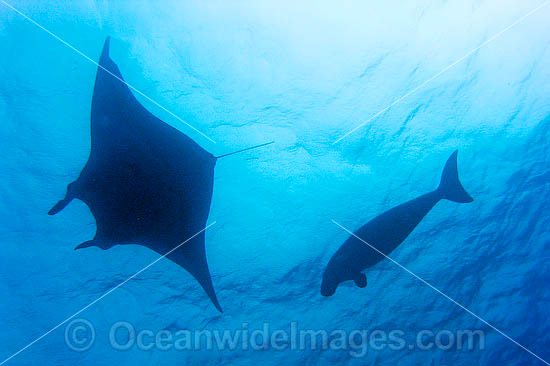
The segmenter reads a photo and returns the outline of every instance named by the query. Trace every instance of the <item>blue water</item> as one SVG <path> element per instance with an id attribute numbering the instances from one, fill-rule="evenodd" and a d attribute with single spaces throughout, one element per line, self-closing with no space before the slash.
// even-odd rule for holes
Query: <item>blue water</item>
<path id="1" fill-rule="evenodd" d="M 64 44 L 0 1 L 0 192 L 0 363 L 37 339 L 4 364 L 9 365 L 294 365 L 544 365 L 550 358 L 549 303 L 550 179 L 550 5 L 541 8 L 494 39 L 495 35 L 544 2 L 540 1 L 438 1 L 320 2 L 125 1 L 89 0 L 45 2 L 14 0 L 7 2 L 68 44 Z M 157 254 L 137 245 L 75 251 L 73 247 L 95 235 L 95 219 L 83 203 L 75 200 L 59 216 L 46 215 L 85 165 L 90 149 L 90 105 L 97 66 L 81 55 L 97 62 L 104 40 L 112 36 L 111 54 L 127 82 L 167 109 L 136 95 L 146 108 L 216 155 L 274 139 L 274 145 L 220 160 L 216 166 L 213 196 L 206 239 L 207 256 L 217 294 L 225 312 L 219 314 L 189 273 L 163 259 L 40 339 L 46 333 L 158 258 Z M 474 316 L 388 259 L 366 271 L 369 283 L 363 290 L 347 282 L 330 298 L 320 296 L 321 275 L 330 258 L 349 235 L 332 220 L 353 231 L 388 208 L 436 188 L 445 159 L 458 148 L 460 180 L 476 201 L 463 205 L 443 200 L 390 257 L 480 318 Z M 178 330 L 248 332 L 264 328 L 287 332 L 293 324 L 301 330 L 388 332 L 402 330 L 406 348 L 371 347 L 360 356 L 351 341 L 344 347 L 244 347 L 241 343 L 231 349 L 201 345 L 187 349 L 142 349 L 116 350 L 109 335 L 117 321 L 130 323 L 137 332 L 148 329 L 147 344 L 163 329 L 175 337 Z M 421 331 L 455 336 L 459 330 L 481 331 L 483 337 L 472 349 L 411 347 Z M 85 319 L 96 330 L 92 345 L 81 353 L 71 347 L 71 337 L 82 345 L 92 338 L 90 330 L 68 328 L 73 319 Z M 370 118 L 482 44 L 479 49 L 380 114 Z M 115 337 L 118 344 L 127 342 L 122 327 Z M 335 144 L 338 139 L 366 120 L 366 124 Z M 208 138 L 188 127 L 166 109 L 199 130 Z"/>

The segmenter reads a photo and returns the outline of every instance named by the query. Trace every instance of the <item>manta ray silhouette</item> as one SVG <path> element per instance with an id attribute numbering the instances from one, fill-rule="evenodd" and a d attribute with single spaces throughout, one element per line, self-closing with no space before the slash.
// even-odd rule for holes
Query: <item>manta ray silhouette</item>
<path id="1" fill-rule="evenodd" d="M 439 187 L 435 190 L 393 208 L 371 220 L 360 228 L 344 242 L 330 260 L 324 272 L 321 287 L 321 295 L 326 296 L 332 296 L 340 283 L 352 279 L 358 287 L 363 288 L 367 286 L 367 278 L 361 271 L 376 264 L 382 260 L 404 241 L 408 236 L 428 213 L 440 200 L 445 199 L 459 203 L 468 203 L 473 201 L 472 197 L 466 192 L 459 180 L 457 165 L 457 151 L 455 151 L 448 160 L 443 170 Z"/>
<path id="2" fill-rule="evenodd" d="M 205 250 L 205 228 L 209 212 L 213 190 L 214 167 L 218 158 L 272 143 L 263 144 L 216 157 L 203 149 L 186 135 L 155 117 L 140 104 L 124 81 L 119 69 L 109 56 L 110 39 L 107 37 L 100 59 L 94 89 L 91 112 L 91 151 L 88 161 L 77 180 L 68 185 L 66 196 L 49 211 L 50 216 L 56 214 L 76 198 L 86 203 L 96 220 L 97 231 L 94 238 L 79 245 L 75 249 L 95 246 L 106 250 L 117 244 L 133 244 L 142 245 L 166 257 L 188 271 L 200 284 L 218 310 L 223 312 L 215 294 L 207 262 Z M 187 240 L 187 242 L 175 250 L 169 252 Z"/>

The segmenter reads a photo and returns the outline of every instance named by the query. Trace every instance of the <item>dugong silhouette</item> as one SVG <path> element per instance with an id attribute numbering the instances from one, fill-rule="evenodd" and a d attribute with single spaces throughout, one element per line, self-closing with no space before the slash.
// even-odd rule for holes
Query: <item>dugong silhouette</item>
<path id="1" fill-rule="evenodd" d="M 457 150 L 448 159 L 443 171 L 439 187 L 434 191 L 423 195 L 391 209 L 378 216 L 357 230 L 354 235 L 350 236 L 332 257 L 327 266 L 323 275 L 321 290 L 322 296 L 332 296 L 340 283 L 352 279 L 358 287 L 363 288 L 367 285 L 366 275 L 360 272 L 376 264 L 385 258 L 381 253 L 388 255 L 400 244 L 404 241 L 426 215 L 442 198 L 459 203 L 468 203 L 473 201 L 472 197 L 466 192 L 459 180 L 457 168 Z M 382 253 L 378 252 L 357 238 L 358 236 Z"/>

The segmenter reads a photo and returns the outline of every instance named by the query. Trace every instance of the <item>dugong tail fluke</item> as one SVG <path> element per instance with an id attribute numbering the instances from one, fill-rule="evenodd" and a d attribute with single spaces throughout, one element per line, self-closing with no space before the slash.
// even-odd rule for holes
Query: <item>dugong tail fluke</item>
<path id="1" fill-rule="evenodd" d="M 473 199 L 466 191 L 463 187 L 458 177 L 457 162 L 457 157 L 458 151 L 455 151 L 449 158 L 447 161 L 443 171 L 440 184 L 437 190 L 441 195 L 443 199 L 445 199 L 459 203 L 468 203 L 473 201 Z"/>

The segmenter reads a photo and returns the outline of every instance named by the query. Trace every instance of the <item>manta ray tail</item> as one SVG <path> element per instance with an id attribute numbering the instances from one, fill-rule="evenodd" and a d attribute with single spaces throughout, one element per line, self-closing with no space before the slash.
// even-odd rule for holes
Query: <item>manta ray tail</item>
<path id="1" fill-rule="evenodd" d="M 274 143 L 274 141 L 270 141 L 272 142 L 269 142 L 253 146 L 249 147 L 239 150 L 229 153 L 225 154 L 215 157 L 217 159 L 235 154 L 249 150 L 255 149 L 261 147 L 269 145 Z"/>
<path id="2" fill-rule="evenodd" d="M 445 199 L 460 203 L 465 203 L 472 202 L 473 198 L 469 195 L 463 187 L 459 179 L 457 167 L 457 157 L 458 151 L 455 151 L 449 158 L 444 168 L 438 190 L 441 194 L 442 198 Z"/>

